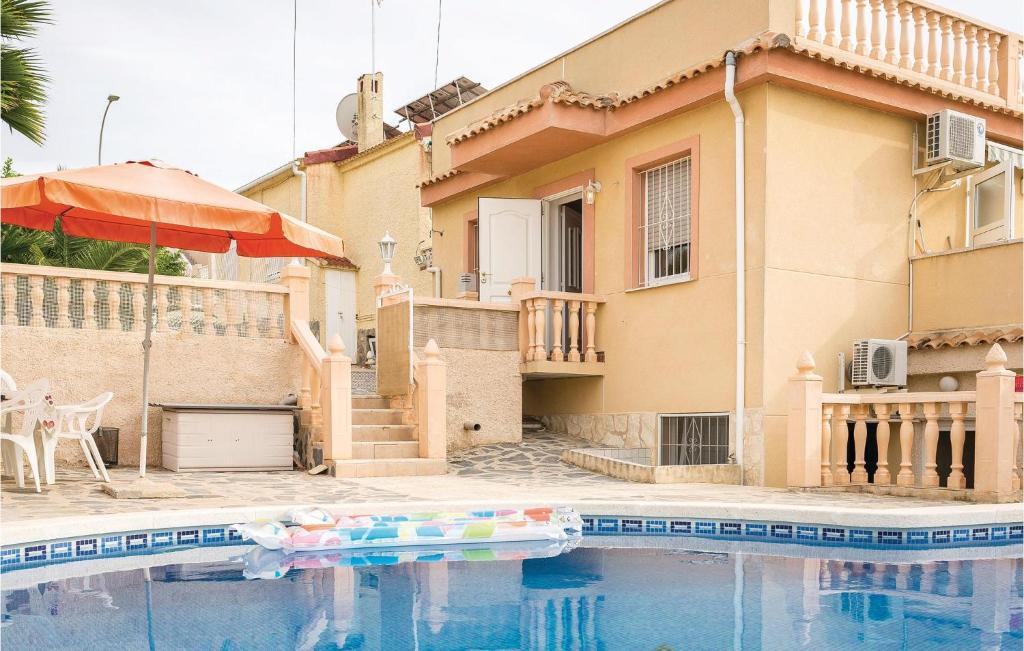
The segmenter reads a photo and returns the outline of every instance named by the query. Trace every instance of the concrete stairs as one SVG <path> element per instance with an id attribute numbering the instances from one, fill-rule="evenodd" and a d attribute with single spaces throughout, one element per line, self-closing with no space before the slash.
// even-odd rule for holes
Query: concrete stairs
<path id="1" fill-rule="evenodd" d="M 353 459 L 333 462 L 331 466 L 331 475 L 348 478 L 367 477 L 429 475 L 445 474 L 447 470 L 445 459 L 419 459 L 419 444 L 414 412 L 406 400 L 401 398 L 389 398 L 372 395 L 353 396 L 352 423 Z"/>

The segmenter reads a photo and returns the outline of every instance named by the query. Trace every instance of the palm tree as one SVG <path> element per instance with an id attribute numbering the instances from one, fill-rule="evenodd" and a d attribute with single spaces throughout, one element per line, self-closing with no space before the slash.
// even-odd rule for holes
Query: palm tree
<path id="1" fill-rule="evenodd" d="M 42 109 L 46 101 L 46 87 L 49 81 L 39 58 L 33 49 L 14 45 L 24 39 L 34 37 L 41 25 L 52 23 L 50 6 L 46 0 L 0 0 L 0 84 L 0 118 L 13 131 L 17 131 L 37 144 L 42 144 L 45 138 L 45 120 Z"/>

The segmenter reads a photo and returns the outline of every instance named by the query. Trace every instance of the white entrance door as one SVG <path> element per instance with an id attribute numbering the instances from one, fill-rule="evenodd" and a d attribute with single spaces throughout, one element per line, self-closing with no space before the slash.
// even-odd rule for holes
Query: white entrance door
<path id="1" fill-rule="evenodd" d="M 520 277 L 531 277 L 540 282 L 542 265 L 542 209 L 540 200 L 528 199 L 480 198 L 478 205 L 479 243 L 479 263 L 480 273 L 479 286 L 480 300 L 487 302 L 509 302 L 512 279 Z"/>
<path id="2" fill-rule="evenodd" d="M 325 273 L 325 330 L 327 337 L 324 344 L 335 334 L 339 334 L 345 346 L 347 356 L 355 360 L 356 352 L 356 294 L 355 271 L 328 269 Z"/>

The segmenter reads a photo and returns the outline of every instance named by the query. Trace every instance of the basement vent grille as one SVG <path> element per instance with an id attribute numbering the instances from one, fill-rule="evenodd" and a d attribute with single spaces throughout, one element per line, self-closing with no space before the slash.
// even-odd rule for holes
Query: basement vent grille
<path id="1" fill-rule="evenodd" d="M 683 415 L 660 415 L 660 452 L 659 465 L 700 465 L 729 463 L 730 427 L 728 414 L 687 414 Z"/>

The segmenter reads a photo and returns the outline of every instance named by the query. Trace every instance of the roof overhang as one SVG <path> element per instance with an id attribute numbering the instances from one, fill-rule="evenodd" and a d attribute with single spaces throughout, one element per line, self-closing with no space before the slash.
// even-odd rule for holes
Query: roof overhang
<path id="1" fill-rule="evenodd" d="M 605 112 L 573 105 L 558 104 L 546 100 L 541 106 L 498 128 L 484 131 L 474 137 L 459 141 L 451 146 L 452 165 L 457 169 L 488 174 L 513 175 L 580 152 L 604 140 L 606 136 Z"/>

